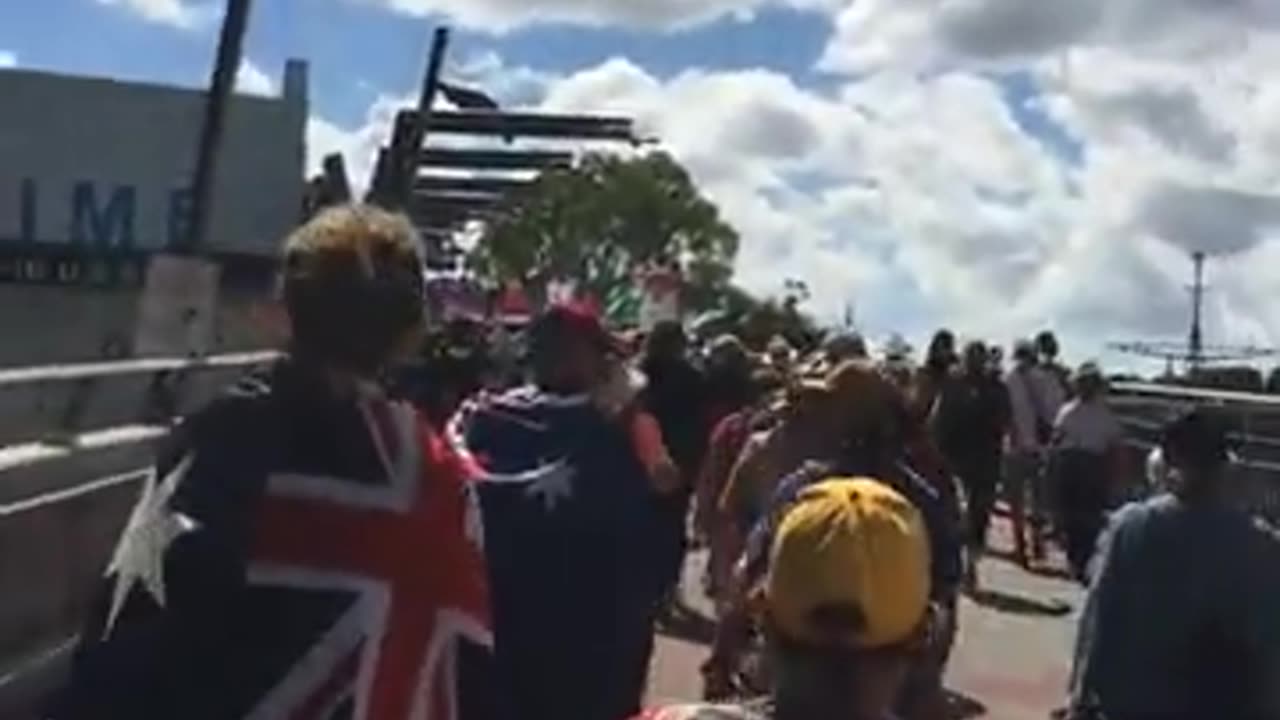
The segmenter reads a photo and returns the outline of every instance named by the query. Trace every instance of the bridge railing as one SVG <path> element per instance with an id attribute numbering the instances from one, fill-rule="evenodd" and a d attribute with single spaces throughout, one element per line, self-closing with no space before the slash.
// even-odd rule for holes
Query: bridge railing
<path id="1" fill-rule="evenodd" d="M 0 369 L 0 589 L 0 705 L 0 720 L 23 716 L 14 709 L 24 707 L 58 673 L 47 668 L 65 659 L 65 652 L 53 652 L 77 631 L 85 615 L 95 582 L 100 578 L 145 476 L 155 440 L 164 434 L 175 417 L 203 403 L 236 376 L 275 357 L 275 353 L 261 352 L 194 358 L 157 358 Z"/>
<path id="2" fill-rule="evenodd" d="M 1217 407 L 1232 420 L 1234 427 L 1232 437 L 1237 447 L 1237 458 L 1233 469 L 1234 497 L 1245 507 L 1274 521 L 1280 521 L 1280 396 L 1155 384 L 1125 382 L 1112 384 L 1110 401 L 1128 432 L 1130 444 L 1139 451 L 1141 459 L 1156 444 L 1163 423 L 1177 410 L 1197 405 Z"/>

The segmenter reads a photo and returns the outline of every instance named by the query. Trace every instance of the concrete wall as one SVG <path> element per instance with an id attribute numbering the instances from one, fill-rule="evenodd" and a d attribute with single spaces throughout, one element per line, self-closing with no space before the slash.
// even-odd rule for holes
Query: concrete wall
<path id="1" fill-rule="evenodd" d="M 169 246 L 188 232 L 190 185 L 205 106 L 203 91 L 11 69 L 0 73 L 0 234 L 0 367 L 102 359 L 113 344 L 117 352 L 133 342 L 141 282 L 112 270 L 107 281 L 94 280 L 90 267 L 144 267 L 147 254 Z M 230 103 L 214 189 L 208 251 L 270 258 L 301 217 L 307 109 L 307 65 L 292 60 L 286 65 L 280 97 L 235 96 Z M 219 296 L 214 353 L 262 347 L 266 341 L 252 315 L 266 283 L 226 287 Z M 49 253 L 86 260 L 77 279 L 51 285 L 52 266 L 26 258 L 49 257 Z M 45 269 L 39 279 L 25 268 L 37 265 Z"/>
<path id="2" fill-rule="evenodd" d="M 155 85 L 18 70 L 0 70 L 0 218 L 0 242 L 79 244 L 104 248 L 162 248 L 182 229 L 189 197 L 184 195 L 192 177 L 205 103 L 203 92 Z M 269 254 L 301 215 L 307 106 L 306 65 L 293 60 L 287 65 L 281 98 L 235 96 L 230 103 L 215 186 L 210 237 L 212 249 Z"/>
<path id="3" fill-rule="evenodd" d="M 108 359 L 108 345 L 121 342 L 127 347 L 133 340 L 140 293 L 135 289 L 108 289 L 0 284 L 0 367 Z M 261 322 L 259 311 L 267 298 L 262 292 L 222 292 L 219 299 L 215 354 L 263 348 L 273 341 Z"/>

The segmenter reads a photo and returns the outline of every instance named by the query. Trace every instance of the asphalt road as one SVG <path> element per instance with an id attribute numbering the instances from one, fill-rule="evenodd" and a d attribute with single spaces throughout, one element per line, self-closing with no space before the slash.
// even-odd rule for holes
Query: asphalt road
<path id="1" fill-rule="evenodd" d="M 992 557 L 983 563 L 981 590 L 975 596 L 962 599 L 959 635 L 950 666 L 947 685 L 953 694 L 954 718 L 986 717 L 995 720 L 1043 720 L 1063 702 L 1076 618 L 1083 597 L 1080 589 L 1050 572 L 1031 574 L 1002 559 Z M 698 667 L 706 655 L 705 623 L 691 621 L 677 633 L 664 633 L 659 640 L 650 690 L 651 703 L 697 700 L 701 691 Z M 706 612 L 706 604 L 697 591 L 701 556 L 691 556 L 685 583 L 686 597 L 691 607 Z M 993 535 L 995 553 L 1008 546 L 998 526 Z M 1059 557 L 1050 561 L 1050 568 L 1065 565 Z"/>

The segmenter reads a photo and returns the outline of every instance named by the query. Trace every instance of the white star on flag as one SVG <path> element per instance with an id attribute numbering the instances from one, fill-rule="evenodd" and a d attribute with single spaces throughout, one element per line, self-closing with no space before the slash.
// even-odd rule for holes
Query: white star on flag
<path id="1" fill-rule="evenodd" d="M 169 502 L 178 484 L 188 471 L 192 463 L 193 455 L 188 455 L 158 482 L 155 467 L 151 469 L 144 492 L 131 516 L 106 572 L 107 577 L 115 572 L 117 576 L 109 613 L 103 632 L 104 639 L 109 635 L 127 598 L 135 585 L 139 582 L 162 608 L 166 601 L 164 578 L 164 559 L 168 548 L 177 538 L 195 529 L 198 525 L 194 520 L 169 508 Z"/>
<path id="2" fill-rule="evenodd" d="M 529 485 L 525 492 L 530 496 L 541 500 L 545 510 L 552 511 L 563 500 L 571 498 L 573 494 L 573 480 L 576 474 L 575 468 L 562 459 L 554 463 L 540 467 L 528 473 Z"/>

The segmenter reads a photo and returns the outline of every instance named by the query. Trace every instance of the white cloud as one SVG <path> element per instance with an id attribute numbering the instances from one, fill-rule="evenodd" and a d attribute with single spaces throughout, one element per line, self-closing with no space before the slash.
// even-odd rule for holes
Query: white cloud
<path id="1" fill-rule="evenodd" d="M 99 4 L 118 7 L 130 11 L 147 21 L 187 30 L 203 27 L 217 19 L 220 15 L 219 3 L 209 2 L 192 2 L 188 0 L 96 0 Z"/>
<path id="2" fill-rule="evenodd" d="M 861 0 L 845 3 L 836 13 L 836 30 L 822 62 L 829 69 L 866 71 L 903 63 L 933 65 L 957 61 L 1005 64 L 1025 61 L 1077 46 L 1105 46 L 1152 54 L 1200 54 L 1237 48 L 1251 29 L 1275 28 L 1280 22 L 1280 5 L 1263 0 L 1075 0 L 1063 3 L 1045 3 L 1032 0 Z"/>
<path id="3" fill-rule="evenodd" d="M 622 26 L 657 29 L 679 29 L 726 17 L 740 21 L 751 16 L 756 9 L 767 4 L 783 4 L 799 7 L 819 7 L 831 4 L 829 0 L 681 0 L 376 0 L 392 10 L 418 16 L 441 13 L 464 25 L 489 32 L 503 32 L 522 26 L 537 23 L 573 23 L 588 26 Z"/>
<path id="4" fill-rule="evenodd" d="M 6 50 L 0 49 L 0 68 L 11 68 L 17 66 L 18 59 L 16 53 Z"/>
<path id="5" fill-rule="evenodd" d="M 1071 3 L 1031 3 L 1029 0 L 859 0 L 838 11 L 835 33 L 822 59 L 823 68 L 862 76 L 921 72 L 922 77 L 980 77 L 983 72 L 1021 70 L 1044 92 L 1024 100 L 1061 151 L 1064 136 L 1079 143 L 1080 163 L 1052 162 L 1071 190 L 1063 194 L 1042 180 L 1028 184 L 1035 197 L 1010 212 L 1028 239 L 1043 233 L 1039 277 L 1012 296 L 1016 304 L 997 316 L 1003 318 L 1052 318 L 1070 326 L 1081 338 L 1152 334 L 1184 337 L 1189 313 L 1183 288 L 1191 269 L 1186 253 L 1202 249 L 1212 256 L 1211 271 L 1218 278 L 1215 301 L 1206 307 L 1209 334 L 1225 341 L 1280 341 L 1280 316 L 1266 294 L 1280 289 L 1262 268 L 1276 258 L 1280 222 L 1280 96 L 1265 80 L 1280 57 L 1280 4 L 1247 0 L 1084 0 Z M 918 257 L 927 234 L 954 253 L 968 244 L 968 229 L 983 214 L 961 204 L 943 208 L 941 216 L 954 226 L 902 239 L 905 247 Z M 960 307 L 976 307 L 992 290 L 955 287 Z M 945 168 L 941 159 L 923 162 L 963 187 L 972 174 Z M 955 135 L 955 122 L 939 117 L 926 130 L 940 136 Z M 979 126 L 992 129 L 1003 122 L 991 109 L 974 116 Z M 984 158 L 990 144 L 980 138 L 956 139 Z M 967 260 L 998 270 L 1003 266 L 990 253 L 967 256 Z M 933 204 L 948 196 L 938 188 L 927 190 Z M 1000 168 L 990 176 L 1015 177 L 1011 166 Z M 943 274 L 951 285 L 969 272 Z"/>
<path id="6" fill-rule="evenodd" d="M 1280 277 L 1267 271 L 1280 257 L 1280 91 L 1264 81 L 1280 57 L 1272 6 L 1240 2 L 1211 12 L 1196 0 L 1095 2 L 1029 13 L 1024 0 L 861 0 L 835 10 L 840 20 L 824 60 L 829 70 L 857 72 L 816 91 L 774 71 L 692 68 L 664 79 L 621 57 L 561 76 L 505 65 L 496 54 L 476 55 L 465 64 L 476 85 L 544 110 L 626 113 L 679 157 L 744 237 L 737 271 L 742 282 L 757 292 L 778 292 L 785 277 L 806 278 L 814 292 L 813 310 L 834 321 L 851 300 L 871 332 L 922 334 L 938 323 L 1003 341 L 1051 324 L 1081 353 L 1097 353 L 1107 339 L 1186 336 L 1190 250 L 1207 250 L 1215 291 L 1204 318 L 1210 341 L 1280 343 L 1280 314 L 1273 310 Z M 372 112 L 365 128 L 336 133 L 329 146 L 343 146 L 367 166 L 390 121 L 388 106 Z M 993 70 L 1021 72 L 1020 89 L 1012 93 Z M 1154 14 L 1145 26 L 1133 18 L 1141 8 Z"/>
<path id="7" fill-rule="evenodd" d="M 274 80 L 262 69 L 246 58 L 242 60 L 237 72 L 235 86 L 237 91 L 251 95 L 266 96 L 273 96 L 277 92 Z"/>

